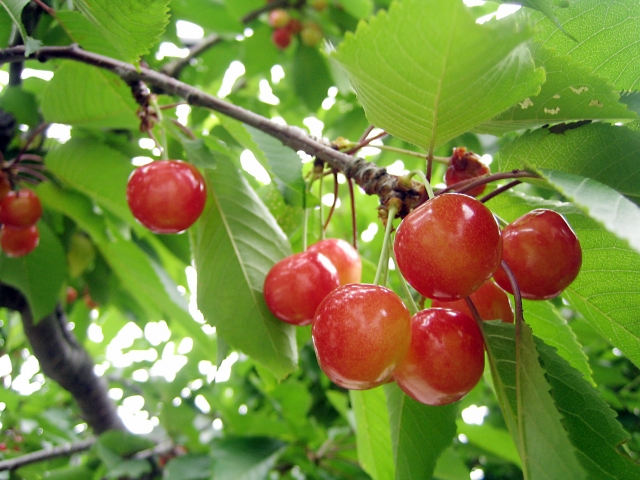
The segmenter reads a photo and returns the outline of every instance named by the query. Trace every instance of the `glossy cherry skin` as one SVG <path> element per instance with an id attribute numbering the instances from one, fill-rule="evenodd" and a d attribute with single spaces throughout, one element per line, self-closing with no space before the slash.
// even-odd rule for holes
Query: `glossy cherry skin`
<path id="1" fill-rule="evenodd" d="M 187 229 L 198 219 L 204 208 L 206 200 L 206 190 L 204 178 L 196 168 L 190 164 L 179 160 L 165 160 L 153 162 L 138 168 L 130 176 L 127 187 L 127 201 L 131 211 L 136 219 L 151 231 L 162 234 L 178 233 Z"/>
<path id="2" fill-rule="evenodd" d="M 335 238 L 322 240 L 308 247 L 306 251 L 311 251 L 323 254 L 333 263 L 337 270 L 341 285 L 352 283 L 360 283 L 362 271 L 362 262 L 359 254 L 353 246 L 344 240 Z"/>
<path id="3" fill-rule="evenodd" d="M 325 256 L 319 253 L 306 251 L 287 257 L 275 264 L 265 278 L 263 291 L 266 303 L 273 314 L 282 321 L 299 326 L 310 324 L 321 301 L 333 290 L 339 286 L 339 280 L 336 268 Z"/>
<path id="4" fill-rule="evenodd" d="M 403 302 L 393 291 L 381 286 L 365 284 L 348 284 L 340 287 L 329 294 L 318 307 L 312 327 L 312 339 L 320 367 L 333 382 L 345 388 L 358 390 L 373 388 L 389 381 L 396 367 L 404 358 L 408 350 L 411 336 L 410 314 Z"/>
<path id="5" fill-rule="evenodd" d="M 492 281 L 488 280 L 477 290 L 470 295 L 470 297 L 480 316 L 484 320 L 500 320 L 507 323 L 514 323 L 514 314 L 507 295 L 504 291 Z M 435 308 L 447 308 L 462 312 L 473 318 L 473 315 L 464 298 L 451 302 L 445 302 L 437 300 L 433 300 L 431 306 Z"/>
<path id="6" fill-rule="evenodd" d="M 5 224 L 0 229 L 0 245 L 5 254 L 10 257 L 19 257 L 24 256 L 32 252 L 37 246 L 39 242 L 39 234 L 37 226 L 33 225 L 25 227 L 15 227 Z"/>
<path id="7" fill-rule="evenodd" d="M 579 240 L 563 216 L 551 210 L 537 209 L 526 214 L 505 227 L 502 233 L 503 241 L 503 259 L 514 274 L 523 298 L 533 300 L 544 300 L 556 297 L 575 280 L 580 270 L 582 259 L 582 252 Z M 494 275 L 495 282 L 508 292 L 514 293 L 505 271 L 501 267 Z"/>
<path id="8" fill-rule="evenodd" d="M 42 206 L 38 197 L 34 191 L 29 189 L 20 189 L 22 190 L 8 192 L 0 202 L 0 223 L 16 227 L 27 227 L 35 224 L 41 218 L 42 212 Z"/>
<path id="9" fill-rule="evenodd" d="M 484 368 L 484 345 L 481 332 L 474 320 L 464 313 L 448 309 L 432 308 L 416 313 L 411 320 L 411 343 L 406 357 L 394 374 L 395 381 L 403 391 L 419 402 L 430 405 L 442 405 L 454 402 L 460 399 L 473 389 L 482 376 Z"/>
<path id="10" fill-rule="evenodd" d="M 444 176 L 444 179 L 447 186 L 452 186 L 461 181 L 479 177 L 490 173 L 488 166 L 482 163 L 479 156 L 472 152 L 468 152 L 464 147 L 455 148 Z M 486 185 L 482 185 L 463 193 L 470 196 L 476 197 L 484 192 Z"/>
<path id="11" fill-rule="evenodd" d="M 502 252 L 502 241 L 498 225 L 490 210 L 476 199 L 466 195 L 451 193 L 446 193 L 429 200 L 408 214 L 398 227 L 394 243 L 394 251 L 396 256 L 398 267 L 405 278 L 418 292 L 428 298 L 449 301 L 460 299 L 469 295 L 491 277 L 500 264 Z"/>
<path id="12" fill-rule="evenodd" d="M 292 39 L 292 35 L 290 31 L 287 27 L 283 27 L 275 29 L 272 33 L 272 41 L 278 49 L 283 50 L 287 48 L 290 44 Z"/>

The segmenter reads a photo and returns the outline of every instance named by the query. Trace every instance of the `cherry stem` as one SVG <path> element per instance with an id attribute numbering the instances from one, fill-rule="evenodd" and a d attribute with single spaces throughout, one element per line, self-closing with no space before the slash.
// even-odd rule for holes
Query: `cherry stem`
<path id="1" fill-rule="evenodd" d="M 319 222 L 321 231 L 320 236 L 324 241 L 325 236 L 325 232 L 323 227 L 324 223 L 323 219 L 324 213 L 324 208 L 322 199 L 323 195 L 324 173 L 321 173 L 318 177 L 319 189 L 318 187 L 319 205 Z"/>
<path id="2" fill-rule="evenodd" d="M 192 140 L 196 140 L 197 138 L 193 131 L 186 126 L 181 123 L 177 120 L 177 119 L 173 118 L 168 119 L 175 125 Z"/>
<path id="3" fill-rule="evenodd" d="M 390 254 L 396 266 L 396 271 L 398 275 L 399 281 L 402 289 L 408 302 L 408 307 L 412 315 L 420 311 L 417 305 L 409 288 L 409 286 L 406 280 L 400 271 L 397 267 L 397 263 L 396 259 L 395 254 L 392 248 L 390 250 Z"/>
<path id="4" fill-rule="evenodd" d="M 32 184 L 37 184 L 41 182 L 49 180 L 48 178 L 37 170 L 35 170 L 30 166 L 16 165 L 12 168 L 17 171 L 22 172 L 40 181 L 38 181 L 22 176 L 22 180 L 26 181 Z"/>
<path id="5" fill-rule="evenodd" d="M 357 226 L 356 209 L 353 182 L 351 178 L 347 178 L 347 184 L 348 182 L 350 200 L 351 208 L 352 234 L 352 244 L 354 249 L 358 250 L 357 243 Z"/>
<path id="6" fill-rule="evenodd" d="M 522 182 L 518 180 L 513 181 L 508 183 L 495 189 L 494 191 L 484 196 L 480 200 L 479 198 L 480 202 L 484 203 L 502 193 L 522 183 Z"/>
<path id="7" fill-rule="evenodd" d="M 430 150 L 426 158 L 426 178 L 428 183 L 430 184 L 432 176 L 432 174 L 433 162 L 434 158 L 432 150 Z"/>
<path id="8" fill-rule="evenodd" d="M 424 185 L 427 192 L 428 198 L 430 199 L 434 198 L 434 193 L 432 188 L 424 173 L 419 170 L 413 170 L 405 177 L 409 182 L 413 176 L 418 176 L 421 181 Z"/>
<path id="9" fill-rule="evenodd" d="M 506 179 L 523 178 L 540 178 L 539 174 L 523 170 L 513 170 L 509 172 L 502 172 L 461 181 L 453 185 L 447 187 L 436 192 L 437 195 L 451 191 L 458 193 L 463 193 L 482 185 L 485 185 L 494 181 Z"/>
<path id="10" fill-rule="evenodd" d="M 9 167 L 16 163 L 20 162 L 23 157 L 24 157 L 25 153 L 29 147 L 33 142 L 42 132 L 48 128 L 49 124 L 45 122 L 40 124 L 29 136 L 25 144 L 21 149 L 19 153 L 16 158 L 9 162 Z"/>
<path id="11" fill-rule="evenodd" d="M 160 106 L 159 109 L 161 110 L 165 110 L 174 108 L 181 105 L 188 105 L 188 103 L 183 101 L 181 102 L 177 102 Z"/>
<path id="12" fill-rule="evenodd" d="M 323 226 L 323 232 L 326 231 L 336 207 L 337 202 L 338 198 L 339 189 L 338 176 L 338 172 L 335 170 L 333 170 L 334 182 L 334 190 L 333 194 L 334 194 L 333 202 L 330 209 L 325 222 Z"/>
<path id="13" fill-rule="evenodd" d="M 155 113 L 157 117 L 157 122 L 159 125 L 161 136 L 161 145 L 160 143 L 161 151 L 161 156 L 162 160 L 168 160 L 167 137 L 165 129 L 162 125 L 160 125 L 163 120 L 163 116 L 159 105 L 157 101 L 157 97 L 154 95 L 150 95 L 149 98 L 150 103 L 153 108 Z M 151 131 L 148 132 L 151 133 Z"/>
<path id="14" fill-rule="evenodd" d="M 391 202 L 388 208 L 387 215 L 384 238 L 379 261 L 374 281 L 375 286 L 380 284 L 382 273 L 388 267 L 389 251 L 389 240 L 393 226 L 393 221 L 399 209 L 395 202 Z"/>
<path id="15" fill-rule="evenodd" d="M 520 447 L 524 445 L 523 435 L 524 431 L 522 408 L 522 381 L 521 376 L 522 372 L 521 363 L 521 347 L 522 323 L 524 322 L 523 315 L 522 299 L 520 290 L 516 278 L 506 262 L 502 259 L 501 265 L 508 278 L 514 293 L 515 313 L 515 356 L 516 370 L 515 374 L 516 384 L 517 413 L 518 427 L 520 439 Z"/>
<path id="16" fill-rule="evenodd" d="M 366 139 L 373 130 L 376 127 L 373 125 L 369 125 L 365 130 L 361 136 L 358 141 L 359 143 L 365 141 Z"/>
<path id="17" fill-rule="evenodd" d="M 355 143 L 349 143 L 348 146 L 350 147 L 345 153 L 352 155 L 358 152 L 362 148 L 368 145 L 372 142 L 378 139 L 385 137 L 387 134 L 385 131 L 367 139 L 362 139 Z M 382 146 L 374 146 L 374 148 L 379 148 Z"/>
<path id="18" fill-rule="evenodd" d="M 50 15 L 50 16 L 55 17 L 55 10 L 40 0 L 34 0 L 34 4 L 35 2 L 43 10 Z"/>

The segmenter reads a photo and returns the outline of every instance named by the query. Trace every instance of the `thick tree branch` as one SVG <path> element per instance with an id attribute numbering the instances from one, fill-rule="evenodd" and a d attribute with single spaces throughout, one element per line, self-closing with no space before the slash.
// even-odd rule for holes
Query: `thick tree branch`
<path id="1" fill-rule="evenodd" d="M 23 466 L 65 456 L 69 456 L 73 454 L 87 450 L 92 447 L 96 440 L 94 437 L 72 444 L 67 444 L 47 449 L 37 451 L 8 460 L 0 461 L 0 471 L 14 470 Z"/>
<path id="2" fill-rule="evenodd" d="M 125 430 L 124 425 L 118 415 L 114 404 L 109 397 L 107 382 L 94 373 L 94 361 L 77 341 L 68 327 L 64 312 L 59 308 L 35 324 L 32 313 L 24 296 L 17 290 L 5 284 L 0 284 L 0 307 L 5 307 L 19 312 L 22 318 L 24 331 L 28 339 L 44 373 L 71 393 L 81 409 L 83 417 L 96 434 L 113 429 Z"/>
<path id="3" fill-rule="evenodd" d="M 75 45 L 66 47 L 43 47 L 28 58 L 45 62 L 52 59 L 69 59 L 108 70 L 116 74 L 129 84 L 140 81 L 161 89 L 165 92 L 185 99 L 189 104 L 210 109 L 230 117 L 264 132 L 280 140 L 283 144 L 297 151 L 301 150 L 325 162 L 333 169 L 354 180 L 367 194 L 379 196 L 382 204 L 386 204 L 391 197 L 399 197 L 409 210 L 426 199 L 423 187 L 415 183 L 408 188 L 399 181 L 398 177 L 388 174 L 385 169 L 338 151 L 329 144 L 311 137 L 299 128 L 281 125 L 264 117 L 215 97 L 171 77 L 147 68 L 139 67 L 107 57 L 85 51 Z M 26 61 L 25 49 L 22 45 L 0 50 L 0 64 Z"/>

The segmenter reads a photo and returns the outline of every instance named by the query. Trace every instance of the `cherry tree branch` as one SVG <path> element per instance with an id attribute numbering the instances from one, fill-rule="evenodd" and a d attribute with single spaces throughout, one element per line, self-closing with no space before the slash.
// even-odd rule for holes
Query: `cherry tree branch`
<path id="1" fill-rule="evenodd" d="M 337 171 L 354 180 L 367 194 L 379 196 L 382 204 L 386 204 L 391 197 L 398 197 L 405 203 L 407 211 L 426 200 L 425 189 L 415 182 L 409 187 L 402 184 L 397 176 L 389 175 L 386 170 L 359 158 L 355 158 L 334 148 L 330 143 L 310 137 L 306 132 L 299 128 L 279 124 L 248 110 L 215 97 L 176 79 L 148 68 L 135 66 L 124 62 L 83 50 L 76 45 L 62 47 L 43 47 L 29 57 L 25 57 L 25 46 L 18 46 L 0 50 L 0 64 L 20 62 L 30 59 L 46 62 L 53 59 L 67 59 L 77 61 L 113 72 L 129 84 L 140 81 L 158 88 L 169 94 L 184 98 L 190 105 L 204 107 L 240 121 L 280 140 L 282 144 L 296 151 L 302 151 L 321 160 Z"/>
<path id="2" fill-rule="evenodd" d="M 72 395 L 78 404 L 85 420 L 97 435 L 110 429 L 125 430 L 124 424 L 117 413 L 115 405 L 109 397 L 107 381 L 95 374 L 93 360 L 68 328 L 66 316 L 61 308 L 57 308 L 50 314 L 36 322 L 26 299 L 18 290 L 0 282 L 0 306 L 19 312 L 22 318 L 24 332 L 30 343 L 34 354 L 38 360 L 44 373 L 59 384 Z"/>
<path id="3" fill-rule="evenodd" d="M 32 452 L 24 455 L 7 460 L 0 461 L 0 471 L 14 470 L 23 466 L 48 460 L 60 457 L 69 456 L 73 454 L 88 450 L 95 444 L 96 438 L 94 437 L 72 444 L 67 444 Z"/>

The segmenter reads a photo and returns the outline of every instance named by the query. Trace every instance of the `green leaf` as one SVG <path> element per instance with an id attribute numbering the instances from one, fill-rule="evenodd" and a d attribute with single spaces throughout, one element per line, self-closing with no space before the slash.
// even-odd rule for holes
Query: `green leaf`
<path id="1" fill-rule="evenodd" d="M 573 39 L 563 28 L 559 22 L 554 12 L 555 8 L 562 0 L 495 0 L 499 3 L 514 4 L 519 4 L 534 9 L 538 10 L 551 20 L 562 32 L 569 36 L 569 38 Z"/>
<path id="2" fill-rule="evenodd" d="M 11 113 L 19 124 L 25 124 L 34 127 L 40 123 L 40 119 L 37 100 L 34 94 L 19 87 L 10 86 L 2 90 L 2 94 L 0 97 L 0 109 L 5 111 Z"/>
<path id="3" fill-rule="evenodd" d="M 458 414 L 458 403 L 435 407 L 422 404 L 408 397 L 395 383 L 384 385 L 391 428 L 391 436 L 396 469 L 394 477 L 398 480 L 407 480 L 431 478 L 438 458 L 451 444 L 456 432 L 455 420 Z"/>
<path id="4" fill-rule="evenodd" d="M 126 199 L 126 188 L 128 179 L 134 168 L 129 158 L 118 151 L 95 139 L 89 138 L 74 138 L 51 152 L 47 155 L 47 168 L 59 178 L 69 185 L 93 199 L 102 207 L 108 210 L 132 224 L 136 223 L 129 209 Z"/>
<path id="5" fill-rule="evenodd" d="M 56 13 L 56 18 L 64 28 L 71 39 L 85 50 L 113 58 L 120 58 L 120 54 L 117 48 L 109 42 L 105 42 L 99 27 L 89 20 L 78 11 L 64 10 L 58 10 Z"/>
<path id="6" fill-rule="evenodd" d="M 36 323 L 54 310 L 59 298 L 62 287 L 66 277 L 67 266 L 63 248 L 59 240 L 45 222 L 41 221 L 37 224 L 40 237 L 38 246 L 29 254 L 18 258 L 9 258 L 4 253 L 0 253 L 0 280 L 18 289 L 26 297 L 33 315 L 34 323 Z"/>
<path id="7" fill-rule="evenodd" d="M 305 104 L 309 110 L 314 111 L 319 109 L 323 101 L 328 95 L 328 90 L 333 84 L 328 68 L 326 59 L 321 54 L 317 48 L 306 46 L 300 42 L 297 47 L 291 66 L 291 80 L 295 92 L 298 96 L 299 100 Z"/>
<path id="8" fill-rule="evenodd" d="M 249 126 L 245 126 L 255 143 L 263 152 L 268 162 L 268 169 L 274 178 L 280 190 L 288 204 L 296 206 L 304 206 L 305 189 L 306 187 L 302 174 L 302 163 L 300 158 L 295 151 L 290 148 L 283 146 L 281 142 L 273 137 Z"/>
<path id="9" fill-rule="evenodd" d="M 587 68 L 575 62 L 568 56 L 560 56 L 545 48 L 535 48 L 534 55 L 535 63 L 544 67 L 546 74 L 546 80 L 537 96 L 528 97 L 497 117 L 476 128 L 477 131 L 500 134 L 507 131 L 563 122 L 570 122 L 586 119 L 597 119 L 606 120 L 612 123 L 637 118 L 636 113 L 627 109 L 626 105 L 619 102 L 619 95 L 604 79 L 591 74 Z"/>
<path id="10" fill-rule="evenodd" d="M 523 307 L 527 321 L 536 336 L 544 341 L 549 345 L 557 349 L 559 355 L 572 365 L 571 366 L 581 372 L 588 381 L 593 382 L 587 356 L 584 352 L 573 331 L 559 313 L 550 302 L 523 300 Z"/>
<path id="11" fill-rule="evenodd" d="M 217 480 L 259 480 L 267 478 L 269 472 L 274 465 L 285 444 L 277 440 L 262 437 L 242 438 L 228 437 L 214 440 L 213 444 L 212 453 L 215 462 L 213 478 Z"/>
<path id="12" fill-rule="evenodd" d="M 152 46 L 156 44 L 164 31 L 169 20 L 168 9 L 169 0 L 74 0 L 75 5 L 99 30 L 107 41 L 120 52 L 120 59 L 129 62 L 136 62 L 140 56 L 149 53 Z"/>
<path id="13" fill-rule="evenodd" d="M 615 419 L 616 414 L 600 396 L 599 392 L 587 382 L 561 358 L 557 354 L 553 348 L 536 338 L 536 345 L 550 384 L 553 390 L 552 395 L 557 406 L 564 418 L 564 424 L 574 445 L 579 449 L 578 459 L 592 480 L 640 479 L 640 467 L 628 457 L 617 450 L 618 446 L 629 439 L 629 435 Z"/>
<path id="14" fill-rule="evenodd" d="M 530 167 L 551 169 L 571 173 L 592 179 L 609 186 L 640 204 L 640 133 L 624 127 L 595 123 L 564 131 L 561 135 L 553 133 L 547 129 L 540 129 L 523 135 L 505 146 L 496 160 L 499 171 L 508 171 L 514 169 Z"/>
<path id="15" fill-rule="evenodd" d="M 390 426 L 385 393 L 383 387 L 369 390 L 351 390 L 349 394 L 357 426 L 356 435 L 358 454 L 358 459 L 364 470 L 370 475 L 373 480 L 391 480 L 395 478 L 395 471 L 390 432 Z"/>
<path id="16" fill-rule="evenodd" d="M 507 396 L 499 395 L 502 407 L 509 403 L 504 415 L 515 416 L 507 420 L 513 440 L 518 446 L 525 478 L 536 479 L 562 478 L 583 479 L 586 475 L 576 457 L 576 453 L 562 424 L 563 419 L 557 409 L 549 392 L 550 388 L 544 376 L 544 371 L 540 365 L 531 330 L 526 324 L 522 324 L 522 336 L 520 346 L 520 364 L 516 365 L 515 325 L 487 321 L 483 325 L 488 343 L 487 348 L 489 355 L 494 381 L 499 378 L 501 390 Z M 520 389 L 517 388 L 516 376 L 520 377 Z"/>
<path id="17" fill-rule="evenodd" d="M 212 469 L 213 461 L 208 455 L 198 454 L 189 454 L 174 458 L 167 463 L 165 471 L 165 476 L 166 480 L 207 480 L 212 478 Z"/>
<path id="18" fill-rule="evenodd" d="M 242 351 L 269 369 L 277 378 L 283 378 L 294 369 L 297 362 L 294 327 L 278 320 L 271 313 L 265 303 L 262 291 L 265 276 L 273 264 L 291 253 L 286 238 L 269 212 L 229 159 L 219 159 L 215 174 L 207 174 L 207 181 L 211 199 L 201 217 L 195 233 L 195 261 L 198 274 L 198 304 L 206 319 L 217 327 L 217 332 L 233 347 Z"/>
<path id="19" fill-rule="evenodd" d="M 555 25 L 540 14 L 535 14 L 539 19 L 536 37 L 545 47 L 555 49 L 559 55 L 570 55 L 575 62 L 585 65 L 591 73 L 605 78 L 619 90 L 631 90 L 638 89 L 640 84 L 640 66 L 637 61 L 640 35 L 637 25 L 640 20 L 640 4 L 635 0 L 583 0 L 571 3 L 571 8 L 556 9 L 555 13 L 562 27 L 579 41 L 573 40 L 557 29 Z"/>
<path id="20" fill-rule="evenodd" d="M 452 446 L 444 451 L 437 461 L 434 473 L 434 478 L 441 480 L 459 480 L 468 478 L 470 474 L 469 469 L 465 464 L 463 460 L 454 447 Z"/>
<path id="21" fill-rule="evenodd" d="M 344 8 L 344 10 L 352 16 L 357 19 L 363 19 L 368 17 L 372 14 L 373 10 L 373 0 L 344 0 L 340 3 Z"/>
<path id="22" fill-rule="evenodd" d="M 506 430 L 494 427 L 486 423 L 479 425 L 470 425 L 461 420 L 457 420 L 457 429 L 459 434 L 464 434 L 470 443 L 514 464 L 521 467 L 521 461 L 518 452 L 510 435 Z"/>
<path id="23" fill-rule="evenodd" d="M 78 467 L 74 467 L 62 468 L 54 470 L 47 472 L 47 480 L 85 480 L 92 477 L 94 472 L 85 466 L 80 466 Z"/>
<path id="24" fill-rule="evenodd" d="M 434 148 L 488 120 L 524 98 L 537 94 L 545 77 L 542 69 L 536 69 L 525 43 L 530 37 L 529 29 L 519 29 L 509 21 L 496 22 L 493 26 L 477 24 L 461 2 L 442 2 L 435 0 L 407 0 L 393 3 L 388 12 L 382 11 L 368 23 L 361 22 L 354 36 L 348 34 L 335 55 L 348 71 L 370 122 L 393 135 L 425 148 Z"/>
<path id="25" fill-rule="evenodd" d="M 24 43 L 26 47 L 25 51 L 25 55 L 29 55 L 36 51 L 43 43 L 39 40 L 33 39 L 32 37 L 28 36 L 25 28 L 22 22 L 21 17 L 22 11 L 29 2 L 31 0 L 0 0 L 0 5 L 2 5 L 19 31 Z"/>
<path id="26" fill-rule="evenodd" d="M 577 175 L 554 170 L 540 169 L 539 173 L 560 192 L 574 203 L 584 209 L 589 216 L 599 222 L 609 231 L 625 241 L 640 254 L 640 208 L 615 190 L 594 180 Z"/>
<path id="27" fill-rule="evenodd" d="M 105 70 L 75 62 L 64 62 L 47 86 L 42 103 L 42 111 L 46 121 L 90 128 L 115 128 L 134 129 L 139 126 L 139 120 L 136 115 L 137 106 L 126 83 L 114 74 Z"/>

